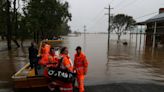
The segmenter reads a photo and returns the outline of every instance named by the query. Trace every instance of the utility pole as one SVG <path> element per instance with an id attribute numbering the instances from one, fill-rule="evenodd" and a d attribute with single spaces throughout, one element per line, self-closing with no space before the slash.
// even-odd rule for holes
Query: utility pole
<path id="1" fill-rule="evenodd" d="M 84 25 L 84 53 L 85 51 L 86 39 L 86 25 Z"/>
<path id="2" fill-rule="evenodd" d="M 86 32 L 86 25 L 84 25 L 84 35 Z"/>
<path id="3" fill-rule="evenodd" d="M 110 10 L 114 8 L 111 8 L 110 6 L 110 4 L 108 8 L 104 8 L 107 9 L 108 9 L 108 14 L 104 14 L 107 15 L 108 15 L 108 48 L 109 50 L 110 37 L 110 19 L 111 13 L 110 15 Z"/>

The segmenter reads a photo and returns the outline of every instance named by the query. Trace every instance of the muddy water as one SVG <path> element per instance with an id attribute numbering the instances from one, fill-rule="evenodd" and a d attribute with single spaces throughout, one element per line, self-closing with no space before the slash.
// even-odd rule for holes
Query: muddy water
<path id="1" fill-rule="evenodd" d="M 72 59 L 75 52 L 75 48 L 79 45 L 83 47 L 83 51 L 86 53 L 89 63 L 89 70 L 85 81 L 86 85 L 96 85 L 100 84 L 117 83 L 152 83 L 163 84 L 164 82 L 164 49 L 160 48 L 156 49 L 153 53 L 152 49 L 145 46 L 145 36 L 143 35 L 132 35 L 131 37 L 128 35 L 123 35 L 121 39 L 122 39 L 120 43 L 117 43 L 116 39 L 118 39 L 116 35 L 112 34 L 109 47 L 109 52 L 108 50 L 107 39 L 107 35 L 105 34 L 87 34 L 86 36 L 82 35 L 77 36 L 65 37 L 64 41 L 62 45 L 68 47 Z M 4 50 L 6 49 L 5 42 L 0 41 L 0 91 L 4 92 L 13 90 L 12 89 L 12 82 L 11 78 L 12 74 L 19 70 L 24 65 L 28 62 L 28 55 L 27 48 L 29 45 L 29 41 L 25 43 L 25 47 L 23 48 L 16 48 L 11 51 Z M 121 43 L 125 41 L 129 42 L 126 46 Z"/>
<path id="2" fill-rule="evenodd" d="M 127 35 L 123 35 L 120 43 L 117 43 L 116 38 L 117 40 L 117 36 L 113 34 L 112 33 L 109 48 L 109 52 L 108 50 L 107 39 L 107 35 L 103 34 L 90 34 L 85 37 L 86 36 L 82 35 L 78 37 L 71 37 L 67 38 L 64 44 L 69 47 L 69 48 L 71 55 L 75 52 L 74 48 L 78 45 L 82 46 L 84 51 L 86 54 L 89 61 L 89 70 L 85 83 L 88 85 L 106 84 L 111 83 L 121 83 L 119 82 L 128 83 L 163 83 L 164 77 L 164 59 L 163 54 L 164 56 L 164 51 L 161 47 L 152 53 L 152 49 L 145 46 L 145 36 L 143 35 L 133 35 L 131 36 Z M 126 46 L 121 43 L 124 42 L 127 41 L 128 45 Z"/>
<path id="3" fill-rule="evenodd" d="M 12 85 L 13 87 L 11 76 L 22 67 L 27 63 L 28 59 L 27 59 L 28 57 L 27 46 L 24 48 L 18 48 L 14 47 L 13 50 L 9 51 L 7 51 L 7 49 L 6 42 L 2 41 L 0 41 L 0 92 L 12 92 Z M 25 45 L 29 44 L 28 41 Z"/>

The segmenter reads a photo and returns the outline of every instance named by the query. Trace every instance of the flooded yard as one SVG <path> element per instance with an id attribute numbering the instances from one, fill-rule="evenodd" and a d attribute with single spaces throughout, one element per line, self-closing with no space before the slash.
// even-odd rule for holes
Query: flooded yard
<path id="1" fill-rule="evenodd" d="M 85 52 L 89 62 L 89 69 L 88 73 L 86 77 L 85 84 L 88 86 L 98 85 L 102 85 L 116 83 L 134 83 L 141 84 L 145 83 L 158 84 L 163 84 L 164 82 L 164 50 L 163 48 L 159 48 L 153 51 L 150 47 L 146 47 L 145 44 L 145 35 L 136 35 L 134 34 L 130 36 L 128 35 L 124 35 L 120 38 L 122 39 L 120 43 L 117 43 L 117 36 L 113 34 L 111 36 L 110 44 L 108 50 L 107 38 L 107 34 L 86 34 L 86 36 L 82 35 L 76 36 L 68 36 L 64 37 L 64 41 L 62 45 L 67 47 L 69 48 L 69 52 L 72 59 L 73 61 L 73 58 L 75 51 L 76 46 L 82 46 L 84 52 Z M 4 42 L 0 42 L 1 49 L 0 56 L 0 92 L 12 91 L 12 83 L 11 76 L 28 62 L 28 53 L 27 49 L 31 42 L 27 41 L 24 48 L 16 48 L 11 51 L 3 50 L 7 47 L 3 44 L 7 44 Z M 123 45 L 123 44 L 126 40 L 127 41 L 128 45 Z"/>

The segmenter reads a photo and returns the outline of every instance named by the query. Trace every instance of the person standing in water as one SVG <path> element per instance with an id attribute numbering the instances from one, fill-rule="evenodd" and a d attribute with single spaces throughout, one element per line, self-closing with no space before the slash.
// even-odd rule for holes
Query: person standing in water
<path id="1" fill-rule="evenodd" d="M 29 53 L 30 67 L 33 68 L 34 66 L 34 62 L 36 62 L 38 51 L 37 47 L 36 46 L 35 42 L 31 42 L 31 45 L 28 49 Z"/>
<path id="2" fill-rule="evenodd" d="M 37 54 L 38 56 L 38 50 L 35 42 L 31 42 L 31 46 L 28 48 L 29 54 L 30 68 L 32 68 L 30 69 L 35 68 L 35 74 L 37 74 L 37 68 L 36 70 L 37 66 L 38 60 Z"/>
<path id="3" fill-rule="evenodd" d="M 78 83 L 79 92 L 84 92 L 84 78 L 87 73 L 88 69 L 88 62 L 86 56 L 82 51 L 82 49 L 79 45 L 76 49 L 76 54 L 74 56 L 74 70 L 75 70 L 77 74 L 76 78 Z"/>

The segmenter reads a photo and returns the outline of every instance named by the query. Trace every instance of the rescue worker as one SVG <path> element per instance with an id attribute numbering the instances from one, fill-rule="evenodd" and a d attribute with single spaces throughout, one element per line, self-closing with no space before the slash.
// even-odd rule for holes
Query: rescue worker
<path id="1" fill-rule="evenodd" d="M 63 47 L 61 50 L 60 55 L 63 59 L 61 68 L 65 69 L 63 68 L 65 68 L 69 70 L 71 72 L 73 72 L 73 67 L 71 63 L 70 58 L 68 54 L 68 48 L 67 47 Z"/>
<path id="2" fill-rule="evenodd" d="M 68 55 L 68 48 L 67 47 L 63 47 L 61 50 L 60 54 L 62 62 L 61 60 L 61 63 L 60 68 L 64 70 L 65 69 L 66 69 L 70 72 L 73 72 L 73 67 L 71 63 L 70 58 Z M 55 89 L 51 87 L 55 86 L 56 88 L 56 86 L 59 87 L 60 92 L 73 92 L 73 88 L 72 83 L 63 82 L 61 81 L 55 80 L 55 81 L 51 83 L 53 84 L 49 86 L 50 90 L 52 91 Z"/>
<path id="3" fill-rule="evenodd" d="M 84 92 L 84 78 L 87 73 L 88 67 L 88 63 L 87 59 L 85 55 L 81 50 L 82 50 L 80 46 L 79 45 L 76 49 L 76 54 L 74 56 L 74 71 L 75 69 L 77 76 L 76 74 L 76 78 L 78 83 L 79 92 Z"/>
<path id="4" fill-rule="evenodd" d="M 39 63 L 40 65 L 44 66 L 48 63 L 49 59 L 49 55 L 51 46 L 46 42 L 44 43 L 43 44 L 41 50 L 41 59 Z"/>
<path id="5" fill-rule="evenodd" d="M 35 42 L 31 42 L 31 46 L 28 48 L 29 54 L 30 66 L 31 70 L 33 67 L 35 70 L 35 74 L 37 75 L 38 74 L 37 71 L 37 64 L 38 66 L 37 62 L 38 64 L 38 59 L 37 54 L 38 56 L 38 50 Z"/>
<path id="6" fill-rule="evenodd" d="M 58 61 L 59 61 L 56 55 L 55 56 L 55 52 L 54 48 L 51 48 L 50 50 L 48 64 L 47 63 L 46 67 L 50 67 L 54 68 L 57 67 Z"/>
<path id="7" fill-rule="evenodd" d="M 48 59 L 48 61 L 45 66 L 44 71 L 44 76 L 48 78 L 49 78 L 48 73 L 48 68 L 57 68 L 59 59 L 58 59 L 56 55 L 55 56 L 54 48 L 51 48 L 50 51 Z"/>

